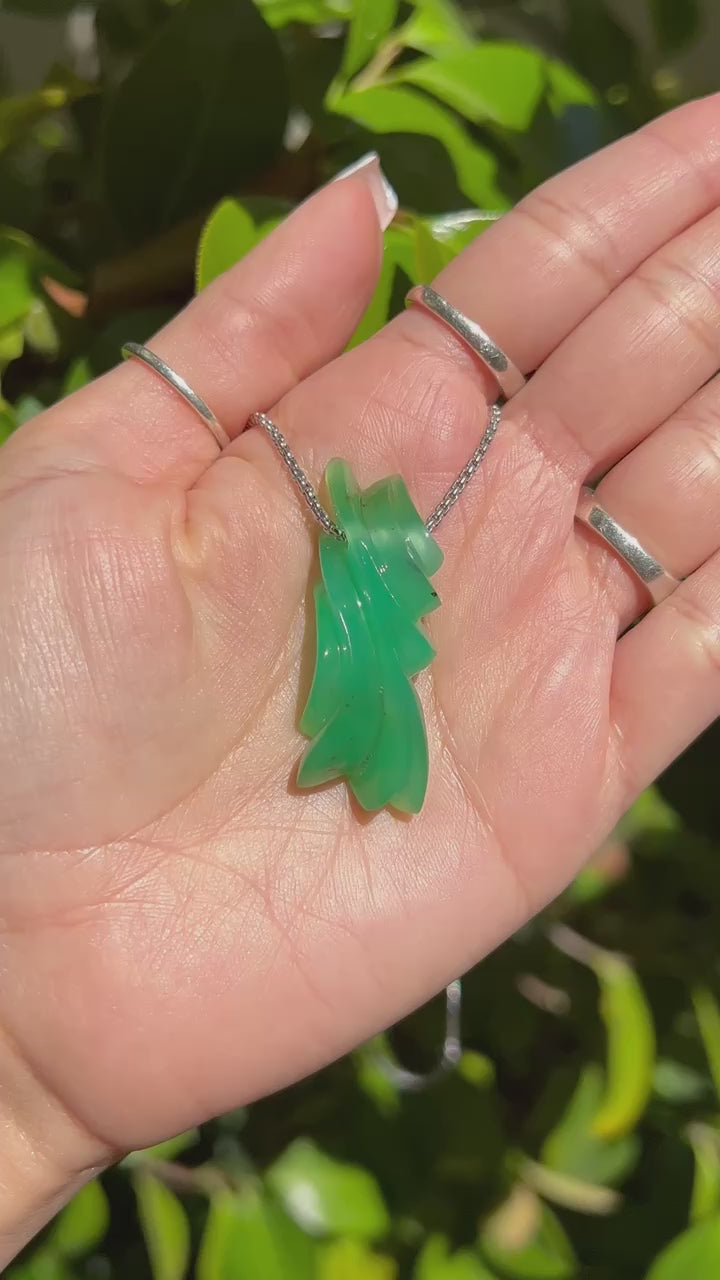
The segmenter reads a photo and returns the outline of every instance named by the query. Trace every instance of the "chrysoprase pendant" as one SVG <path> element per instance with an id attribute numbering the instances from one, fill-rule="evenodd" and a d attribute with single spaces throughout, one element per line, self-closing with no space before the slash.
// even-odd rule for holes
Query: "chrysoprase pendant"
<path id="1" fill-rule="evenodd" d="M 345 543 L 326 533 L 320 535 L 321 579 L 315 587 L 317 655 L 312 687 L 299 727 L 312 740 L 299 766 L 297 784 L 305 789 L 344 776 L 362 808 L 373 811 L 389 805 L 403 812 L 418 813 L 427 788 L 428 754 L 423 714 L 411 678 L 431 662 L 435 654 L 418 621 L 441 603 L 429 580 L 442 564 L 442 552 L 426 529 L 400 476 L 387 477 L 361 492 L 347 463 L 336 459 L 328 465 L 325 478 L 334 520 L 346 537 Z"/>

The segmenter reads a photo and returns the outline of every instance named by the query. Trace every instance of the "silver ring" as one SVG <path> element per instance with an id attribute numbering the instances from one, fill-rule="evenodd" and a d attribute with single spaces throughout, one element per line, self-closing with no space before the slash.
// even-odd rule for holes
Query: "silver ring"
<path id="1" fill-rule="evenodd" d="M 419 305 L 431 313 L 452 330 L 484 365 L 495 379 L 506 401 L 526 386 L 526 378 L 506 354 L 477 323 L 465 315 L 428 285 L 419 285 L 412 288 L 406 296 L 406 305 Z"/>
<path id="2" fill-rule="evenodd" d="M 577 520 L 591 529 L 616 552 L 646 587 L 655 605 L 659 604 L 677 589 L 681 582 L 666 571 L 662 564 L 656 559 L 596 501 L 593 491 L 583 486 L 575 514 Z"/>
<path id="3" fill-rule="evenodd" d="M 122 345 L 121 352 L 124 359 L 135 358 L 141 361 L 158 374 L 176 391 L 180 394 L 210 430 L 220 448 L 224 449 L 230 442 L 230 437 L 205 402 L 189 385 L 186 381 L 159 357 L 148 348 L 133 342 L 129 342 Z"/>

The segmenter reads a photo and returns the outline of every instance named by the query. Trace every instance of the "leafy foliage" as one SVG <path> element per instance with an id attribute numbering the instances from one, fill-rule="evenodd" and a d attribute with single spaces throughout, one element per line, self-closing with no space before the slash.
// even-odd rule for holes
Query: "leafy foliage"
<path id="1" fill-rule="evenodd" d="M 10 1280 L 149 1280 L 430 1280 L 714 1280 L 720 1272 L 720 1025 L 717 729 L 666 775 L 659 791 L 648 792 L 562 899 L 470 974 L 465 982 L 464 1053 L 456 1071 L 424 1093 L 402 1093 L 381 1063 L 395 1053 L 412 1070 L 430 1066 L 441 1037 L 441 1008 L 433 1002 L 374 1045 L 281 1094 L 130 1158 L 79 1194 L 8 1272 Z M 704 37 L 700 0 L 637 0 L 651 37 L 639 40 L 620 7 L 601 0 L 468 0 L 461 9 L 447 0 L 108 0 L 95 0 L 96 48 L 71 66 L 51 65 L 42 83 L 9 88 L 0 102 L 0 431 L 4 436 L 43 407 L 114 363 L 123 338 L 143 340 L 192 293 L 248 252 L 292 205 L 373 145 L 400 195 L 401 212 L 387 233 L 382 280 L 354 341 L 372 334 L 394 309 L 408 283 L 428 279 L 517 197 L 553 171 L 690 95 L 674 59 Z M 4 0 L 3 10 L 58 23 L 77 6 L 69 0 Z"/>

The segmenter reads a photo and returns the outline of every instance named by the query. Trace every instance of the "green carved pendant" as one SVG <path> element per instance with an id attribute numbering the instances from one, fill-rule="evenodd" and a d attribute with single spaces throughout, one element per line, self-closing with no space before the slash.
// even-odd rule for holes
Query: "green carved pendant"
<path id="1" fill-rule="evenodd" d="M 389 805 L 403 812 L 418 813 L 427 788 L 428 756 L 424 718 L 411 678 L 432 662 L 434 652 L 418 621 L 441 603 L 429 580 L 442 564 L 442 552 L 423 524 L 400 477 L 391 475 L 361 492 L 347 463 L 336 459 L 328 465 L 325 479 L 335 521 L 346 537 L 346 543 L 324 532 L 320 537 L 321 580 L 315 586 L 317 657 L 312 687 L 299 727 L 311 740 L 299 767 L 297 784 L 305 789 L 344 776 L 362 808 L 373 811 Z"/>

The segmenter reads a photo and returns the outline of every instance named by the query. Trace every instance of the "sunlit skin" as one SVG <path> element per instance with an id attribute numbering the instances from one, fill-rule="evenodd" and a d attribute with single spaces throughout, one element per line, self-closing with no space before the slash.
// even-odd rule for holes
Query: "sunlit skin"
<path id="1" fill-rule="evenodd" d="M 124 365 L 28 424 L 3 449 L 0 473 L 0 1018 L 2 1109 L 12 1134 L 0 1175 L 12 1186 L 15 1166 L 42 1166 L 35 1199 L 63 1196 L 85 1169 L 302 1077 L 404 1014 L 484 955 L 564 887 L 642 788 L 719 712 L 720 387 L 712 379 L 720 355 L 720 100 L 683 108 L 552 181 L 486 232 L 435 281 L 438 289 L 483 325 L 533 379 L 511 403 L 481 472 L 437 533 L 446 561 L 434 581 L 443 604 L 427 623 L 438 657 L 417 681 L 430 741 L 430 787 L 420 816 L 362 815 L 341 783 L 302 793 L 292 783 L 304 744 L 296 726 L 315 656 L 308 588 L 316 572 L 316 529 L 265 436 L 242 428 L 253 408 L 270 410 L 315 482 L 331 456 L 347 457 L 362 485 L 399 470 L 421 514 L 430 511 L 483 433 L 492 381 L 435 319 L 412 309 L 363 346 L 339 356 L 372 293 L 382 242 L 365 175 L 332 185 L 303 206 L 238 267 L 216 282 L 150 344 L 208 400 L 234 440 L 221 458 L 212 436 L 162 380 L 137 363 Z M 623 635 L 648 602 L 625 568 L 572 521 L 580 484 L 606 472 L 600 500 L 685 582 L 672 598 Z"/>

